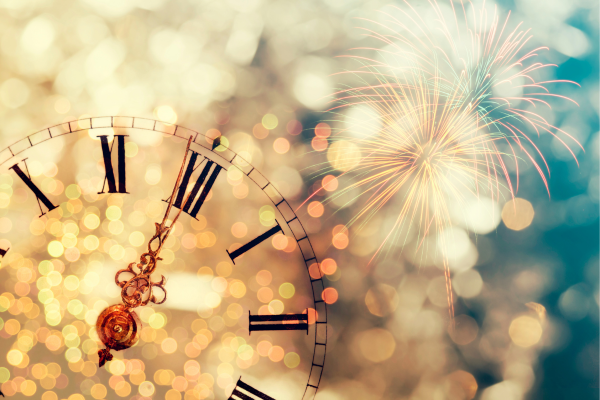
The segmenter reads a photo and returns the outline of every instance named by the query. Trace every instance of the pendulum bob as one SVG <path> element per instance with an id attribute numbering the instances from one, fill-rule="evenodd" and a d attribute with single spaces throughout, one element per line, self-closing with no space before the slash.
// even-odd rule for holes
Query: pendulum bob
<path id="1" fill-rule="evenodd" d="M 156 256 L 156 251 L 152 250 L 149 243 L 149 252 L 143 254 L 140 258 L 140 263 L 130 263 L 126 269 L 119 270 L 115 276 L 115 282 L 120 287 L 123 304 L 110 306 L 103 311 L 97 319 L 96 328 L 100 339 L 106 348 L 98 351 L 99 357 L 99 366 L 102 367 L 107 361 L 111 361 L 113 357 L 109 350 L 117 351 L 126 349 L 137 343 L 142 325 L 139 318 L 133 309 L 140 306 L 144 306 L 151 302 L 155 304 L 163 304 L 166 300 L 166 291 L 164 287 L 166 281 L 164 275 L 159 282 L 153 282 L 150 277 L 156 266 L 156 262 L 161 259 Z M 150 243 L 154 240 L 159 240 L 159 248 L 162 244 L 162 236 L 164 230 L 161 224 L 156 224 L 157 233 Z M 157 298 L 152 292 L 156 287 L 163 292 L 162 298 Z M 122 273 L 133 275 L 128 280 L 119 280 Z"/>
<path id="2" fill-rule="evenodd" d="M 102 367 L 107 361 L 111 361 L 113 357 L 109 350 L 117 351 L 126 349 L 136 344 L 139 339 L 139 333 L 142 327 L 141 322 L 137 314 L 121 304 L 122 305 L 114 305 L 107 308 L 100 314 L 97 320 L 96 327 L 100 339 L 107 349 L 98 350 L 99 358 L 99 366 Z"/>

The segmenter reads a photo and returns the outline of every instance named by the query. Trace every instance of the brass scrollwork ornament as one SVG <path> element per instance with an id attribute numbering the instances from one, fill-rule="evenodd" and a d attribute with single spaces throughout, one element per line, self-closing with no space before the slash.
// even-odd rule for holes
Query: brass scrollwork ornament
<path id="1" fill-rule="evenodd" d="M 156 223 L 156 234 L 152 237 L 148 246 L 148 252 L 141 255 L 139 264 L 130 263 L 127 268 L 118 271 L 115 277 L 115 282 L 122 289 L 121 294 L 122 300 L 126 307 L 133 308 L 146 305 L 150 302 L 157 304 L 163 304 L 166 300 L 166 291 L 164 287 L 166 277 L 162 276 L 160 282 L 153 282 L 150 275 L 154 272 L 157 262 L 162 259 L 158 256 L 158 252 L 152 249 L 152 243 L 155 239 L 159 241 L 158 249 L 162 248 L 162 242 L 161 238 L 164 233 L 160 224 Z M 163 292 L 162 300 L 157 300 L 153 293 L 153 288 L 160 288 Z M 119 278 L 122 273 L 128 273 L 134 275 L 128 280 L 119 281 Z"/>

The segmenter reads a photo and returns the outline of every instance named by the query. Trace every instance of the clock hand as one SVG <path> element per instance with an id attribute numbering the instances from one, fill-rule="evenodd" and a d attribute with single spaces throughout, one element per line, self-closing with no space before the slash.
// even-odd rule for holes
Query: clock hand
<path id="1" fill-rule="evenodd" d="M 156 235 L 151 238 L 148 244 L 149 252 L 150 250 L 152 241 L 158 238 L 159 240 L 159 247 L 154 251 L 157 258 L 164 242 L 168 239 L 171 229 L 174 225 L 182 212 L 181 208 L 169 226 L 166 225 L 176 194 L 180 184 L 192 139 L 192 137 L 189 137 L 186 149 L 179 173 L 171 195 L 165 214 L 161 223 L 155 223 L 158 237 Z M 184 204 L 186 204 L 191 192 L 185 199 Z"/>

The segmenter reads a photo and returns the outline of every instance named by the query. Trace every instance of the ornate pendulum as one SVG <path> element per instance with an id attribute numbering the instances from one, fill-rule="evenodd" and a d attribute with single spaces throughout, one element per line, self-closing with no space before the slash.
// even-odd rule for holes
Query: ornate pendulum
<path id="1" fill-rule="evenodd" d="M 139 263 L 132 263 L 125 269 L 119 270 L 115 276 L 115 282 L 121 289 L 122 304 L 110 306 L 104 310 L 99 316 L 96 323 L 96 328 L 100 339 L 106 348 L 98 351 L 100 368 L 114 357 L 109 350 L 119 351 L 131 347 L 137 343 L 142 326 L 141 321 L 133 309 L 139 306 L 145 306 L 150 302 L 161 305 L 166 299 L 165 279 L 163 275 L 160 282 L 153 282 L 149 276 L 155 271 L 157 261 L 161 259 L 157 256 L 170 228 L 165 228 L 160 224 L 156 223 L 156 233 L 148 243 L 148 252 L 141 255 Z M 162 299 L 158 300 L 153 293 L 153 288 L 160 288 L 163 293 Z M 130 279 L 121 281 L 119 276 L 124 273 L 133 275 Z M 151 249 L 153 240 L 158 240 L 158 246 L 156 250 Z"/>
<path id="2" fill-rule="evenodd" d="M 136 344 L 142 327 L 141 322 L 133 309 L 140 306 L 144 306 L 151 302 L 155 304 L 163 304 L 166 300 L 165 277 L 162 275 L 160 282 L 153 282 L 150 275 L 155 271 L 157 263 L 161 259 L 158 255 L 172 228 L 181 214 L 183 208 L 181 208 L 169 226 L 165 225 L 169 214 L 181 179 L 192 137 L 189 137 L 184 158 L 166 211 L 162 223 L 155 223 L 156 232 L 148 244 L 148 251 L 140 256 L 140 263 L 130 263 L 127 268 L 118 271 L 115 276 L 115 282 L 121 289 L 122 305 L 113 305 L 104 310 L 97 319 L 96 328 L 100 339 L 106 348 L 98 351 L 100 367 L 112 359 L 111 349 L 117 351 L 126 349 Z M 163 293 L 162 299 L 158 300 L 153 293 L 154 288 L 160 289 Z M 119 280 L 120 275 L 124 273 L 132 275 L 128 280 Z M 152 244 L 155 240 L 158 243 L 154 250 Z M 193 191 L 186 196 L 185 205 Z"/>
<path id="3" fill-rule="evenodd" d="M 131 263 L 125 269 L 119 270 L 115 276 L 115 282 L 121 289 L 121 297 L 123 304 L 111 306 L 104 310 L 98 317 L 96 324 L 98 336 L 106 348 L 98 351 L 100 368 L 114 357 L 109 350 L 124 350 L 136 344 L 139 338 L 139 333 L 142 328 L 142 323 L 133 309 L 140 306 L 144 306 L 151 302 L 155 304 L 163 304 L 167 299 L 167 292 L 165 288 L 165 277 L 162 275 L 160 282 L 153 282 L 150 277 L 156 268 L 156 263 L 161 259 L 158 255 L 172 228 L 179 217 L 183 208 L 181 208 L 169 226 L 167 226 L 167 219 L 173 205 L 173 201 L 182 176 L 186 158 L 193 138 L 189 137 L 187 146 L 181 167 L 164 217 L 161 223 L 155 223 L 156 231 L 148 243 L 148 252 L 141 255 L 139 263 Z M 155 287 L 163 292 L 163 298 L 158 301 L 152 292 Z M 120 275 L 126 273 L 133 276 L 127 280 L 119 280 Z M 153 241 L 158 241 L 158 245 L 153 250 L 152 245 Z M 186 196 L 185 205 L 193 191 Z"/>

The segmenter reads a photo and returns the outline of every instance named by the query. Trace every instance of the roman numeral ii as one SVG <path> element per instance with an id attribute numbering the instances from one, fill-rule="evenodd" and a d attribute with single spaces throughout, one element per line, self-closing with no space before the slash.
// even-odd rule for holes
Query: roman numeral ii
<path id="1" fill-rule="evenodd" d="M 108 193 L 128 193 L 126 190 L 126 176 L 125 167 L 126 163 L 125 150 L 125 137 L 129 135 L 114 135 L 117 143 L 118 175 L 118 190 L 111 156 L 115 140 L 113 140 L 113 145 L 109 147 L 107 135 L 99 135 L 102 150 L 105 169 L 105 179 L 103 183 L 102 191 L 97 194 L 103 194 L 106 183 L 108 183 Z"/>

